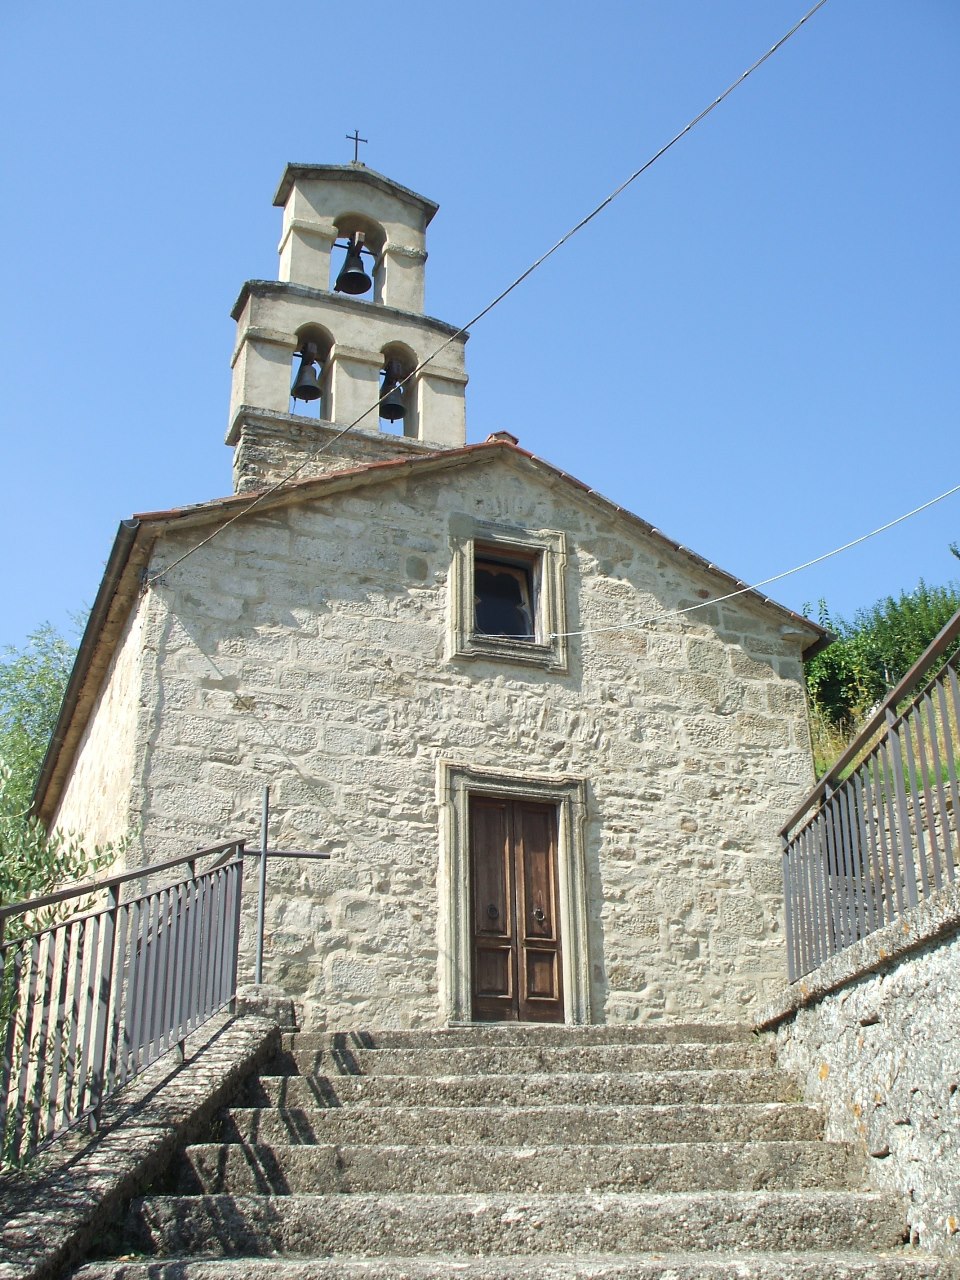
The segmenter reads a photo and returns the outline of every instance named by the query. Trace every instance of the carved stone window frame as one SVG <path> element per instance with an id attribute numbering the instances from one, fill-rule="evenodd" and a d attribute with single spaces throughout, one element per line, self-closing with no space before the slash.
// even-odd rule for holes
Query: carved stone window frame
<path id="1" fill-rule="evenodd" d="M 554 804 L 557 808 L 559 919 L 561 933 L 565 1022 L 571 1026 L 591 1023 L 585 836 L 586 810 L 586 780 L 573 777 L 551 778 L 533 774 L 508 774 L 439 760 L 437 781 L 440 810 L 440 863 L 438 880 L 439 978 L 442 1015 L 450 1026 L 472 1023 L 469 827 L 470 795 L 498 796 Z"/>
<path id="2" fill-rule="evenodd" d="M 568 646 L 565 634 L 567 613 L 565 575 L 567 553 L 565 534 L 561 531 L 519 529 L 477 520 L 472 523 L 469 535 L 453 539 L 452 546 L 448 647 L 450 658 L 493 659 L 564 673 L 568 670 Z M 505 562 L 525 560 L 531 563 L 535 593 L 534 612 L 534 639 L 526 640 L 511 636 L 496 636 L 479 633 L 476 628 L 474 567 L 479 547 L 482 560 L 495 560 L 499 551 Z"/>

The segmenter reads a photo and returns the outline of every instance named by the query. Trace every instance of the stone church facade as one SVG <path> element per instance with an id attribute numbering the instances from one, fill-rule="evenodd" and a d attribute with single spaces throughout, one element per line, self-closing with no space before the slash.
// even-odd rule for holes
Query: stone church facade
<path id="1" fill-rule="evenodd" d="M 121 524 L 38 787 L 35 807 L 44 820 L 101 841 L 135 831 L 133 856 L 156 861 L 242 834 L 254 845 L 261 786 L 271 785 L 273 846 L 329 852 L 330 861 L 270 863 L 265 976 L 300 1001 L 309 1027 L 436 1026 L 480 1020 L 595 1022 L 743 1020 L 784 982 L 778 829 L 813 780 L 801 661 L 826 635 L 811 622 L 752 592 L 716 603 L 742 584 L 497 432 L 481 444 L 465 444 L 463 333 L 423 314 L 424 234 L 437 206 L 363 166 L 288 166 L 275 201 L 285 209 L 278 281 L 248 281 L 233 312 L 239 326 L 227 442 L 234 447 L 235 494 L 207 504 L 139 515 Z M 329 287 L 344 243 L 371 278 L 371 300 Z M 378 396 L 402 404 L 401 435 L 377 419 Z M 249 966 L 253 902 L 248 894 L 244 965 Z M 311 399 L 290 403 L 290 380 Z"/>

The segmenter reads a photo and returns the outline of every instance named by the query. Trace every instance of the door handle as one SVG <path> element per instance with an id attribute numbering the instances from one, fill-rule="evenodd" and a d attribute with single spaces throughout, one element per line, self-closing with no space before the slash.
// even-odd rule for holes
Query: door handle
<path id="1" fill-rule="evenodd" d="M 487 909 L 487 914 L 490 919 L 495 920 L 499 917 L 499 908 L 494 904 L 490 904 Z"/>
<path id="2" fill-rule="evenodd" d="M 534 919 L 537 923 L 542 925 L 545 920 L 545 914 L 542 908 L 536 907 L 533 913 Z"/>

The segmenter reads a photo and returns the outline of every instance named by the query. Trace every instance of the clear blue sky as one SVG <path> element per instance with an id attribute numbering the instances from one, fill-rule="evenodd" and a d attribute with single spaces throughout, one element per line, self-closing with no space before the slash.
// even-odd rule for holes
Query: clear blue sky
<path id="1" fill-rule="evenodd" d="M 230 492 L 230 453 L 224 446 L 233 327 L 228 312 L 244 279 L 275 276 L 279 217 L 270 200 L 286 161 L 345 162 L 353 155 L 344 135 L 359 126 L 365 162 L 441 204 L 430 234 L 427 311 L 462 323 L 768 48 L 809 7 L 805 0 L 672 0 L 439 3 L 280 6 L 246 1 L 59 3 L 7 6 L 0 24 L 2 139 L 0 389 L 5 461 L 1 645 L 90 606 L 119 520 L 133 512 L 204 500 Z M 958 482 L 960 242 L 957 238 L 960 10 L 956 0 L 831 0 L 786 48 L 475 330 L 468 346 L 468 438 L 479 441 L 498 428 L 742 578 L 757 581 L 854 537 Z M 960 494 L 875 542 L 769 589 L 795 609 L 822 596 L 841 614 L 915 583 L 960 577 L 947 545 L 960 537 Z"/>

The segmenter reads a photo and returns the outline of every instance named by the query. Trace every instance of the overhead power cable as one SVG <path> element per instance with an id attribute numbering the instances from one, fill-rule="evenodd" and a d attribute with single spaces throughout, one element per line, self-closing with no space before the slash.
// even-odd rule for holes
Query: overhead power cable
<path id="1" fill-rule="evenodd" d="M 792 568 L 770 576 L 750 585 L 746 585 L 726 594 L 674 610 L 666 610 L 634 621 L 597 628 L 551 634 L 551 638 L 585 637 L 634 629 L 665 618 L 683 615 L 751 593 L 821 563 L 857 546 L 919 514 L 960 491 L 960 483 L 910 511 L 842 545 Z"/>
<path id="2" fill-rule="evenodd" d="M 446 338 L 446 340 L 396 384 L 402 388 L 453 343 L 487 315 L 576 234 L 585 227 L 614 201 L 635 181 L 700 123 L 783 46 L 826 4 L 827 0 L 818 1 L 779 39 L 716 98 L 572 227 L 474 316 Z M 296 478 L 308 465 L 379 408 L 379 398 L 356 418 L 328 439 L 270 487 L 262 491 L 247 505 L 182 554 L 162 570 L 146 579 L 145 586 L 149 587 L 231 526 L 246 516 L 266 500 Z"/>

